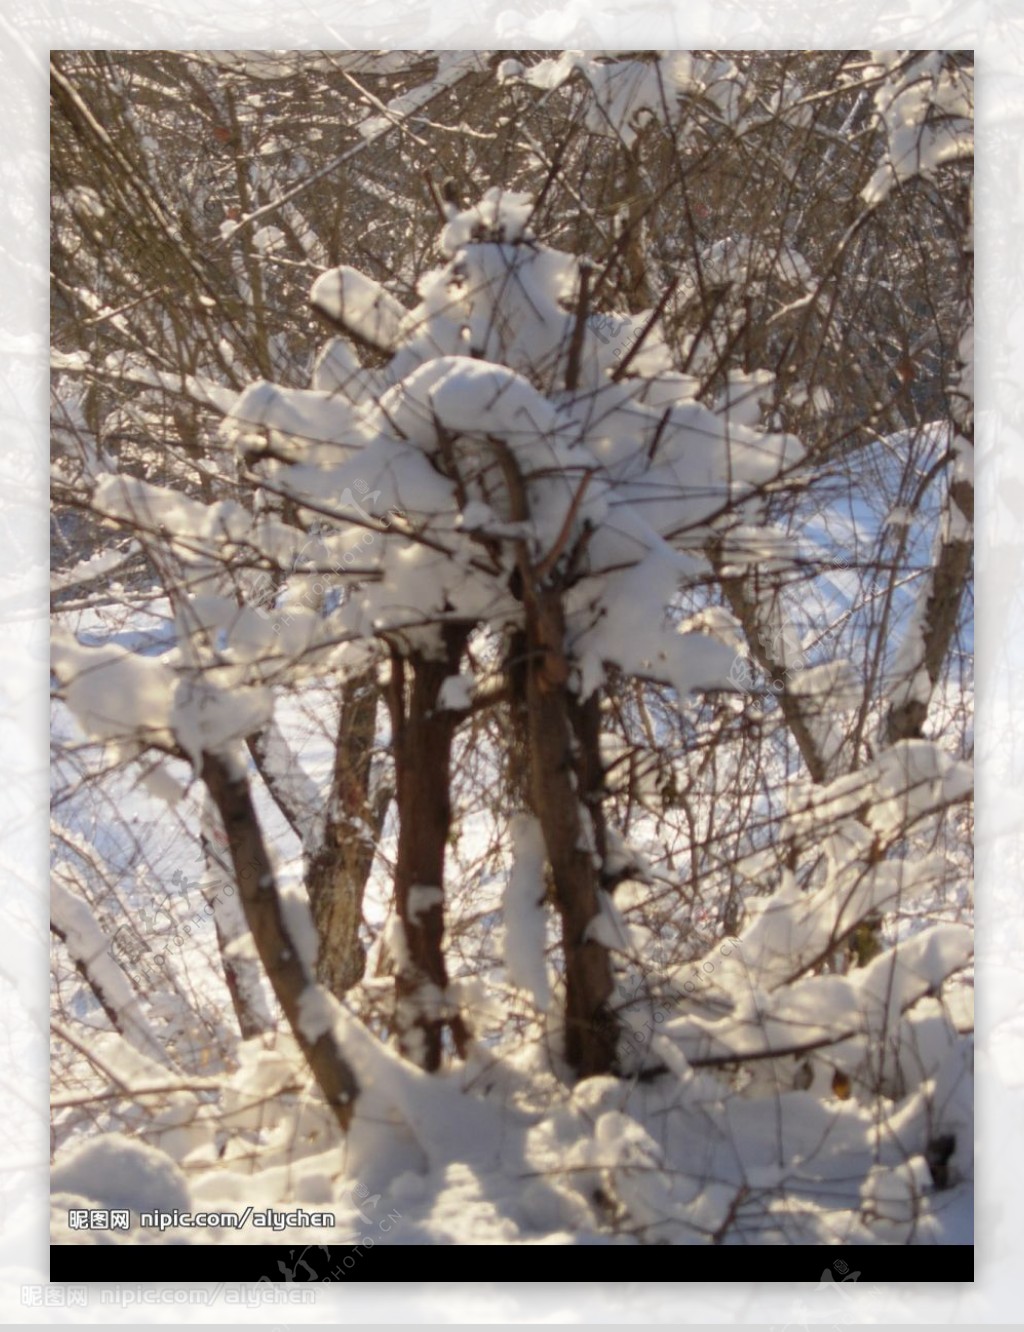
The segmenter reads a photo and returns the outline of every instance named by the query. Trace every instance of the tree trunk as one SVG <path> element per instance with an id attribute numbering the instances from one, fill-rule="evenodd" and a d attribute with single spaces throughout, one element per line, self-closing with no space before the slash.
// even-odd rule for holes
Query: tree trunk
<path id="1" fill-rule="evenodd" d="M 971 480 L 953 477 L 946 495 L 941 527 L 933 557 L 933 565 L 919 594 L 915 614 L 919 616 L 920 634 L 919 650 L 904 661 L 904 676 L 893 691 L 886 717 L 884 732 L 886 741 L 892 745 L 904 739 L 921 737 L 932 695 L 941 679 L 958 625 L 962 601 L 970 578 L 973 553 L 974 488 Z M 961 438 L 973 449 L 973 432 L 965 431 Z"/>
<path id="2" fill-rule="evenodd" d="M 206 798 L 200 825 L 200 843 L 204 858 L 205 872 L 201 890 L 213 919 L 225 980 L 242 1038 L 249 1039 L 271 1029 L 274 1025 L 274 1020 L 266 1004 L 261 985 L 261 968 L 255 957 L 232 955 L 231 946 L 249 931 L 244 912 L 234 895 L 228 896 L 224 889 L 224 880 L 229 872 L 221 848 L 212 801 Z"/>
<path id="3" fill-rule="evenodd" d="M 457 670 L 469 631 L 459 625 L 443 628 L 444 655 L 435 660 L 416 653 L 406 661 L 394 655 L 390 694 L 400 827 L 395 878 L 395 902 L 405 946 L 397 960 L 396 993 L 396 1023 L 401 1051 L 420 1067 L 433 1072 L 441 1065 L 443 1027 L 449 1024 L 459 1052 L 463 1054 L 468 1033 L 457 1012 L 453 1013 L 447 995 L 448 978 L 442 950 L 444 859 L 451 828 L 450 759 L 452 741 L 461 713 L 437 708 L 439 692 L 445 679 Z M 410 676 L 407 706 L 405 696 L 406 665 Z"/>
<path id="4" fill-rule="evenodd" d="M 588 828 L 582 814 L 581 797 L 592 793 L 593 781 L 574 756 L 572 710 L 579 710 L 581 727 L 586 733 L 585 705 L 581 708 L 568 690 L 564 649 L 564 619 L 558 590 L 541 587 L 526 600 L 528 661 L 526 684 L 532 804 L 543 831 L 561 923 L 566 973 L 565 1056 L 581 1077 L 610 1072 L 614 1063 L 618 1036 L 616 1023 L 607 1003 L 614 987 L 608 948 L 586 934 L 591 923 L 600 913 L 599 890 L 601 857 L 596 844 L 598 829 L 592 819 Z"/>
<path id="5" fill-rule="evenodd" d="M 306 972 L 300 954 L 284 920 L 281 903 L 246 778 L 233 775 L 229 763 L 215 754 L 203 753 L 202 778 L 221 815 L 243 908 L 258 954 L 296 1040 L 343 1132 L 348 1128 L 359 1089 L 355 1075 L 339 1047 L 332 1028 L 318 1031 L 316 1006 L 308 1002 L 317 995 L 317 988 Z"/>
<path id="6" fill-rule="evenodd" d="M 339 997 L 361 980 L 365 969 L 365 950 L 359 938 L 363 897 L 374 859 L 375 847 L 392 793 L 384 789 L 372 795 L 370 782 L 379 692 L 374 671 L 349 681 L 343 686 L 331 792 L 321 845 L 311 855 L 305 879 L 320 943 L 317 969 L 318 979 Z"/>

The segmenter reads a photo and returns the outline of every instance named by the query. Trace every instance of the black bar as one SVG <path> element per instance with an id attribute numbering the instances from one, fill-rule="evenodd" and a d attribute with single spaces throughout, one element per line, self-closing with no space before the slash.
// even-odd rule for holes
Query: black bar
<path id="1" fill-rule="evenodd" d="M 315 1243 L 264 1245 L 51 1245 L 51 1282 L 103 1282 L 290 1282 L 403 1281 L 403 1245 L 391 1244 L 323 1246 Z M 933 1283 L 974 1281 L 974 1248 L 968 1245 L 868 1246 L 682 1246 L 683 1252 L 672 1258 L 675 1246 L 602 1247 L 608 1262 L 615 1254 L 622 1278 L 700 1282 L 837 1283 L 926 1282 Z M 432 1280 L 466 1281 L 467 1269 L 462 1247 L 480 1247 L 481 1275 L 500 1280 L 502 1266 L 509 1281 L 531 1280 L 523 1245 L 463 1246 L 437 1246 L 438 1256 L 428 1261 Z M 558 1247 L 558 1266 L 561 1280 L 594 1281 L 596 1266 L 588 1245 Z"/>

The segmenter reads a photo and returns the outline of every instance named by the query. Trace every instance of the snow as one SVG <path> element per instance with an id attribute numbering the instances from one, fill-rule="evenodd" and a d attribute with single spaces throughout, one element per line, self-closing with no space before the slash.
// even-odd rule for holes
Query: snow
<path id="1" fill-rule="evenodd" d="M 355 405 L 372 401 L 379 397 L 384 389 L 377 374 L 362 367 L 349 342 L 342 338 L 335 338 L 325 343 L 315 362 L 312 375 L 312 389 L 333 394 L 341 394 Z"/>
<path id="2" fill-rule="evenodd" d="M 902 741 L 883 753 L 875 764 L 875 782 L 876 796 L 869 813 L 870 825 L 884 835 L 893 835 L 898 828 L 910 825 L 930 810 L 959 800 L 969 793 L 974 785 L 970 764 L 951 759 L 940 746 L 929 740 Z"/>
<path id="3" fill-rule="evenodd" d="M 222 434 L 239 447 L 258 452 L 269 430 L 276 445 L 283 436 L 295 456 L 305 458 L 320 456 L 308 446 L 325 441 L 335 446 L 330 450 L 321 450 L 329 460 L 339 461 L 346 456 L 341 440 L 348 438 L 350 449 L 361 443 L 359 418 L 353 408 L 335 392 L 284 388 L 264 381 L 257 381 L 245 390 L 231 408 L 222 426 Z"/>
<path id="4" fill-rule="evenodd" d="M 52 661 L 54 673 L 64 686 L 66 702 L 85 732 L 95 738 L 137 744 L 141 735 L 152 743 L 169 749 L 173 744 L 170 721 L 175 685 L 175 672 L 158 662 L 115 645 L 88 647 L 81 646 L 66 630 L 57 627 L 52 635 Z"/>
<path id="5" fill-rule="evenodd" d="M 491 434 L 505 437 L 512 446 L 528 447 L 533 441 L 558 429 L 555 409 L 528 382 L 510 370 L 467 357 L 439 357 L 405 378 L 385 395 L 380 406 L 403 437 L 432 452 L 440 446 L 440 430 L 458 434 Z"/>
<path id="6" fill-rule="evenodd" d="M 298 390 L 260 382 L 243 391 L 229 413 L 223 432 L 252 458 L 273 449 L 270 473 L 280 490 L 324 513 L 324 497 L 333 497 L 336 531 L 318 538 L 333 574 L 311 584 L 297 567 L 274 606 L 275 648 L 291 660 L 310 656 L 328 588 L 357 584 L 358 596 L 332 595 L 334 631 L 342 640 L 401 629 L 429 651 L 430 633 L 414 626 L 445 611 L 469 618 L 515 616 L 502 567 L 484 576 L 475 532 L 505 543 L 504 567 L 521 535 L 536 560 L 585 532 L 589 573 L 616 572 L 582 580 L 572 595 L 570 626 L 584 694 L 600 683 L 607 664 L 669 683 L 682 697 L 696 688 L 727 687 L 732 656 L 708 635 L 677 635 L 665 621 L 683 576 L 697 567 L 684 548 L 698 545 L 718 510 L 747 494 L 750 519 L 758 512 L 752 492 L 802 456 L 796 440 L 756 428 L 754 406 L 770 388 L 770 377 L 756 374 L 735 380 L 716 413 L 691 400 L 694 382 L 671 374 L 668 350 L 653 331 L 644 349 L 643 374 L 664 377 L 657 392 L 646 377 L 611 385 L 603 376 L 615 353 L 588 326 L 583 336 L 579 391 L 571 395 L 541 390 L 548 373 L 565 363 L 574 319 L 561 306 L 572 300 L 579 269 L 571 257 L 534 244 L 526 230 L 532 200 L 493 188 L 476 205 L 452 217 L 441 240 L 451 262 L 419 283 L 423 304 L 407 314 L 378 284 L 346 266 L 322 275 L 314 285 L 313 300 L 360 338 L 395 354 L 380 379 L 391 384 L 376 400 L 350 346 L 336 340 L 318 364 L 316 390 Z M 185 559 L 201 565 L 227 537 L 241 550 L 254 547 L 278 563 L 302 559 L 295 533 L 271 517 L 257 521 L 231 507 L 198 505 L 143 483 L 101 478 L 96 497 L 105 511 L 170 529 Z M 209 626 L 223 632 L 223 659 L 255 663 L 266 649 L 266 630 L 225 603 Z M 781 560 L 791 553 L 783 537 L 748 524 L 722 534 L 731 558 Z M 503 449 L 521 477 L 528 519 L 511 524 L 513 498 L 494 484 L 504 465 Z M 356 547 L 346 525 L 352 508 L 368 529 Z M 370 513 L 350 500 L 354 488 L 376 500 Z M 416 541 L 415 528 L 430 523 L 431 545 Z M 446 476 L 457 465 L 464 495 Z M 648 443 L 657 437 L 657 455 L 648 458 Z"/>
<path id="7" fill-rule="evenodd" d="M 300 999 L 299 1028 L 304 1038 L 313 1046 L 324 1035 L 333 1029 L 333 1012 L 326 993 L 320 987 L 308 986 L 303 992 Z"/>
<path id="8" fill-rule="evenodd" d="M 222 412 L 228 409 L 235 395 L 232 390 L 204 375 L 182 375 L 176 372 L 157 370 L 139 354 L 129 351 L 122 351 L 109 354 L 102 368 L 108 374 L 118 376 L 141 387 L 161 390 L 174 395 L 182 394 L 193 400 L 196 404 Z"/>
<path id="9" fill-rule="evenodd" d="M 974 480 L 974 445 L 958 433 L 953 439 L 952 446 L 954 457 L 953 482 L 965 482 L 973 486 Z"/>
<path id="10" fill-rule="evenodd" d="M 495 73 L 499 83 L 506 83 L 523 77 L 525 73 L 525 68 L 522 63 L 517 60 L 503 60 L 499 64 Z"/>
<path id="11" fill-rule="evenodd" d="M 973 73 L 953 66 L 944 52 L 908 53 L 875 51 L 871 54 L 884 78 L 874 98 L 875 110 L 886 136 L 886 154 L 862 192 L 863 200 L 874 207 L 883 202 L 897 185 L 917 175 L 931 177 L 942 164 L 968 157 L 973 153 Z"/>
<path id="12" fill-rule="evenodd" d="M 912 516 L 909 510 L 902 506 L 898 506 L 889 511 L 884 520 L 883 526 L 891 526 L 899 529 L 910 527 L 912 520 Z"/>
<path id="13" fill-rule="evenodd" d="M 513 817 L 510 828 L 513 863 L 503 898 L 504 942 L 504 961 L 513 984 L 527 993 L 538 1010 L 546 1012 L 551 1003 L 552 991 L 546 960 L 547 913 L 544 905 L 547 891 L 544 876 L 546 854 L 539 820 L 530 815 L 518 814 Z"/>
<path id="14" fill-rule="evenodd" d="M 415 885 L 409 890 L 408 903 L 408 916 L 411 923 L 418 924 L 423 913 L 439 906 L 443 903 L 443 893 L 440 887 L 425 885 Z"/>
<path id="15" fill-rule="evenodd" d="M 150 768 L 143 777 L 143 783 L 147 790 L 170 805 L 176 804 L 183 798 L 185 791 L 181 784 L 173 778 L 165 766 L 158 763 Z"/>
<path id="16" fill-rule="evenodd" d="M 314 282 L 310 296 L 311 303 L 371 346 L 392 352 L 398 344 L 402 323 L 406 313 L 404 307 L 379 284 L 350 266 L 340 266 L 323 274 Z"/>
<path id="17" fill-rule="evenodd" d="M 383 114 L 370 116 L 359 125 L 359 132 L 365 141 L 371 142 L 401 123 L 446 89 L 454 87 L 466 74 L 480 70 L 483 58 L 479 52 L 453 50 L 439 53 L 436 78 L 388 101 Z M 392 59 L 402 58 L 405 54 L 396 52 L 384 57 Z"/>
<path id="18" fill-rule="evenodd" d="M 786 686 L 790 693 L 797 697 L 827 701 L 827 707 L 835 710 L 856 706 L 862 694 L 852 663 L 844 659 L 839 658 L 817 666 L 789 670 L 786 675 Z"/>
<path id="19" fill-rule="evenodd" d="M 783 242 L 774 247 L 739 236 L 714 241 L 708 248 L 704 260 L 708 277 L 714 283 L 747 283 L 772 273 L 793 286 L 808 290 L 812 287 L 812 274 L 809 264 L 800 252 Z M 759 371 L 749 378 L 750 391 L 766 392 L 772 382 L 772 377 L 766 371 Z M 732 371 L 729 382 L 741 384 L 747 377 Z"/>
<path id="20" fill-rule="evenodd" d="M 305 893 L 296 888 L 283 891 L 280 899 L 286 934 L 295 947 L 299 958 L 306 973 L 312 977 L 315 973 L 319 944 L 317 932 L 310 910 L 308 899 Z"/>
<path id="21" fill-rule="evenodd" d="M 264 729 L 271 719 L 273 707 L 272 694 L 264 688 L 234 688 L 229 690 L 208 679 L 195 680 L 186 676 L 177 680 L 171 705 L 168 712 L 168 723 L 177 742 L 190 758 L 197 769 L 201 767 L 203 752 L 218 753 Z"/>
<path id="22" fill-rule="evenodd" d="M 259 745 L 263 769 L 275 789 L 282 792 L 290 809 L 296 812 L 303 831 L 304 846 L 307 851 L 317 849 L 320 845 L 326 813 L 319 786 L 307 773 L 276 719 L 266 726 L 260 737 Z"/>
<path id="23" fill-rule="evenodd" d="M 680 118 L 680 98 L 684 95 L 708 98 L 728 121 L 738 119 L 739 86 L 732 66 L 726 61 L 708 60 L 687 52 L 674 52 L 654 62 L 618 59 L 610 62 L 587 52 L 568 51 L 555 58 L 542 60 L 527 70 L 525 77 L 531 85 L 544 89 L 557 88 L 578 72 L 588 82 L 593 95 L 586 108 L 586 125 L 593 133 L 616 136 L 627 146 L 634 144 L 639 130 L 648 119 L 660 119 L 673 126 Z M 504 79 L 514 78 L 514 72 L 505 71 Z"/>
<path id="24" fill-rule="evenodd" d="M 193 540 L 221 544 L 226 540 L 243 539 L 251 525 L 251 517 L 242 506 L 233 501 L 221 501 L 209 506 L 188 498 L 180 492 L 136 478 L 110 474 L 99 476 L 94 494 L 94 506 L 99 514 L 121 519 L 157 534 L 164 528 L 188 541 Z M 183 545 L 183 554 L 188 555 L 188 547 Z"/>
<path id="25" fill-rule="evenodd" d="M 623 953 L 631 952 L 629 935 L 626 925 L 611 896 L 599 889 L 598 898 L 600 911 L 590 920 L 585 931 L 585 938 L 596 940 L 611 951 Z"/>
<path id="26" fill-rule="evenodd" d="M 965 762 L 952 759 L 937 742 L 925 740 L 901 741 L 885 750 L 872 762 L 859 770 L 809 792 L 807 804 L 794 810 L 792 817 L 795 828 L 802 831 L 826 827 L 854 814 L 866 803 L 870 825 L 883 835 L 890 835 L 897 827 L 910 825 L 932 810 L 963 797 L 972 787 L 971 766 Z"/>
<path id="27" fill-rule="evenodd" d="M 471 242 L 486 237 L 508 244 L 529 238 L 527 227 L 532 211 L 532 198 L 526 194 L 504 191 L 496 186 L 486 191 L 479 203 L 455 216 L 443 230 L 440 242 L 442 251 L 450 256 Z"/>
<path id="28" fill-rule="evenodd" d="M 81 892 L 73 892 L 62 883 L 60 875 L 54 874 L 51 883 L 50 910 L 52 922 L 61 933 L 72 959 L 82 967 L 91 985 L 101 993 L 104 1001 L 115 1013 L 125 1035 L 144 1052 L 161 1060 L 165 1052 L 142 1011 L 138 997 L 112 954 L 111 941 L 104 932 Z M 63 867 L 61 873 L 77 877 L 69 867 Z"/>
<path id="29" fill-rule="evenodd" d="M 72 569 L 51 578 L 50 587 L 51 592 L 65 591 L 71 587 L 85 583 L 114 572 L 129 562 L 139 551 L 139 545 L 134 541 L 129 543 L 123 551 L 114 549 L 105 551 L 98 551 L 88 558 L 78 562 Z"/>
<path id="30" fill-rule="evenodd" d="M 703 633 L 682 633 L 659 623 L 679 581 L 679 571 L 674 562 L 658 552 L 630 570 L 606 576 L 608 595 L 602 616 L 594 618 L 588 606 L 573 618 L 582 626 L 595 619 L 591 627 L 584 628 L 576 640 L 576 654 L 581 668 L 581 693 L 586 696 L 604 680 L 603 662 L 612 661 L 628 674 L 672 684 L 681 699 L 697 688 L 729 688 L 729 670 L 736 654 L 725 644 Z"/>
<path id="31" fill-rule="evenodd" d="M 868 1101 L 826 1102 L 810 1091 L 784 1091 L 768 1101 L 741 1098 L 687 1065 L 674 1030 L 658 1037 L 658 1052 L 671 1045 L 676 1078 L 645 1084 L 600 1077 L 567 1089 L 521 1055 L 499 1063 L 480 1049 L 463 1068 L 431 1078 L 386 1049 L 330 996 L 310 990 L 302 997 L 304 1033 L 310 1040 L 333 1024 L 364 1088 L 342 1157 L 321 1106 L 286 1090 L 304 1076 L 294 1046 L 281 1036 L 272 1050 L 259 1039 L 241 1045 L 239 1070 L 229 1076 L 215 1121 L 237 1135 L 258 1127 L 265 1137 L 255 1171 L 251 1147 L 240 1141 L 216 1164 L 196 1141 L 176 1144 L 188 1159 L 179 1170 L 168 1153 L 111 1134 L 81 1150 L 61 1153 L 53 1170 L 58 1210 L 83 1197 L 102 1205 L 187 1212 L 317 1203 L 336 1214 L 336 1229 L 318 1232 L 318 1244 L 371 1235 L 377 1243 L 615 1243 L 624 1232 L 648 1242 L 703 1243 L 724 1223 L 741 1187 L 752 1193 L 765 1237 L 806 1242 L 891 1242 L 896 1228 L 916 1227 L 940 1243 L 955 1193 L 938 1198 L 920 1164 L 929 1133 L 961 1130 L 969 1118 L 969 1088 L 960 1044 L 936 1045 L 917 1088 L 899 1104 L 894 1134 L 876 1142 L 877 1125 Z M 956 938 L 946 936 L 906 956 L 919 985 L 934 983 L 959 954 Z M 814 1038 L 821 1023 L 857 1012 L 848 990 L 830 1006 L 820 1001 L 841 978 L 822 977 L 817 999 L 808 995 L 803 1039 Z M 250 1225 L 240 1231 L 225 1227 L 202 1231 L 204 1243 L 262 1243 L 267 1233 Z M 609 1233 L 592 1203 L 597 1183 L 622 1215 Z M 864 992 L 883 994 L 881 959 Z M 310 1242 L 301 1228 L 281 1231 L 282 1242 Z M 113 1237 L 138 1242 L 135 1216 L 131 1230 Z M 165 1237 L 190 1242 L 187 1230 L 173 1229 Z M 309 1142 L 303 1154 L 295 1151 L 299 1131 Z M 532 828 L 520 826 L 520 842 L 530 843 Z"/>
<path id="32" fill-rule="evenodd" d="M 438 697 L 438 707 L 442 710 L 464 711 L 472 705 L 473 690 L 475 683 L 475 677 L 468 673 L 462 673 L 447 678 L 444 682 Z"/>
<path id="33" fill-rule="evenodd" d="M 255 249 L 263 256 L 270 255 L 286 246 L 287 238 L 280 228 L 272 226 L 265 226 L 254 231 L 252 238 L 252 243 Z"/>
<path id="34" fill-rule="evenodd" d="M 716 638 L 733 651 L 738 651 L 745 642 L 741 624 L 732 613 L 723 607 L 713 606 L 704 609 L 688 617 L 679 624 L 678 630 L 681 634 L 705 632 Z"/>
<path id="35" fill-rule="evenodd" d="M 51 1189 L 56 1194 L 70 1195 L 89 1204 L 112 1209 L 130 1210 L 136 1223 L 139 1212 L 188 1210 L 190 1202 L 186 1178 L 165 1153 L 116 1132 L 87 1143 L 51 1168 Z M 53 1235 L 53 1243 L 71 1242 L 72 1234 L 61 1237 Z"/>
<path id="36" fill-rule="evenodd" d="M 882 1243 L 906 1244 L 913 1235 L 919 1210 L 919 1200 L 931 1186 L 932 1182 L 928 1166 L 922 1155 L 897 1166 L 873 1166 L 861 1189 L 864 1219 Z"/>
<path id="37" fill-rule="evenodd" d="M 775 376 L 766 371 L 756 371 L 751 374 L 742 373 L 736 370 L 729 370 L 727 388 L 720 394 L 715 403 L 715 412 L 726 417 L 733 423 L 751 427 L 757 425 L 764 410 L 771 402 Z"/>

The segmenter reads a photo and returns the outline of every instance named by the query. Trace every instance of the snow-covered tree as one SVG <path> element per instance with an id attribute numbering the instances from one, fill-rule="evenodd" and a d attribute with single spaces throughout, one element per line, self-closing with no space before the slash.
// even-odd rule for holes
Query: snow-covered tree
<path id="1" fill-rule="evenodd" d="M 244 1123 L 269 1165 L 293 1118 L 232 1117 L 248 1089 L 280 1092 L 308 1069 L 333 1117 L 313 1138 L 347 1130 L 355 1157 L 381 1107 L 418 1143 L 425 1173 L 530 1160 L 552 1190 L 507 1219 L 518 1232 L 584 1227 L 674 1242 L 850 1234 L 886 1243 L 945 1233 L 929 1194 L 969 1179 L 969 706 L 969 658 L 958 650 L 971 571 L 970 60 L 951 53 L 565 54 L 60 55 L 54 66 L 55 517 L 68 552 L 55 573 L 58 734 L 73 721 L 97 745 L 60 756 L 55 905 L 59 1002 L 93 995 L 108 1050 L 91 1057 L 63 1011 L 60 1059 L 136 1087 L 166 1057 L 179 1075 L 214 1060 L 234 1087 L 223 1106 L 171 1097 L 150 1142 L 205 1165 L 226 1124 Z M 124 886 L 130 870 L 162 885 L 173 930 L 187 885 L 153 865 L 152 807 L 139 800 L 144 831 L 121 837 L 128 773 L 168 807 L 197 858 L 208 933 L 144 978 Z M 190 116 L 226 148 L 220 167 L 188 154 Z M 204 995 L 226 987 L 236 1026 L 185 995 L 201 965 Z M 830 1220 L 820 1203 L 837 1171 L 857 1182 Z M 519 1078 L 535 1116 L 510 1128 L 508 1100 Z M 76 594 L 119 572 L 111 597 Z M 134 1132 L 144 1123 L 129 1103 L 116 1122 Z M 83 1125 L 71 1098 L 61 1136 Z M 273 1040 L 281 1063 L 254 1071 Z M 313 338 L 307 308 L 334 336 Z"/>

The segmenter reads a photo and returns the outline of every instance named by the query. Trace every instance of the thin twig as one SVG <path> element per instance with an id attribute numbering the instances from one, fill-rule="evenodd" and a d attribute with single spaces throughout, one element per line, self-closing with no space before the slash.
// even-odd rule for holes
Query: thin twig
<path id="1" fill-rule="evenodd" d="M 578 386 L 581 355 L 583 346 L 586 321 L 588 316 L 589 284 L 591 266 L 589 262 L 585 261 L 579 265 L 580 277 L 575 319 L 570 345 L 565 380 L 566 391 L 575 392 Z"/>
<path id="2" fill-rule="evenodd" d="M 667 303 L 679 285 L 679 277 L 672 279 L 666 288 L 656 306 L 642 328 L 633 345 L 616 369 L 612 376 L 612 382 L 620 381 L 629 366 L 635 358 L 642 347 L 647 337 L 664 310 Z"/>

